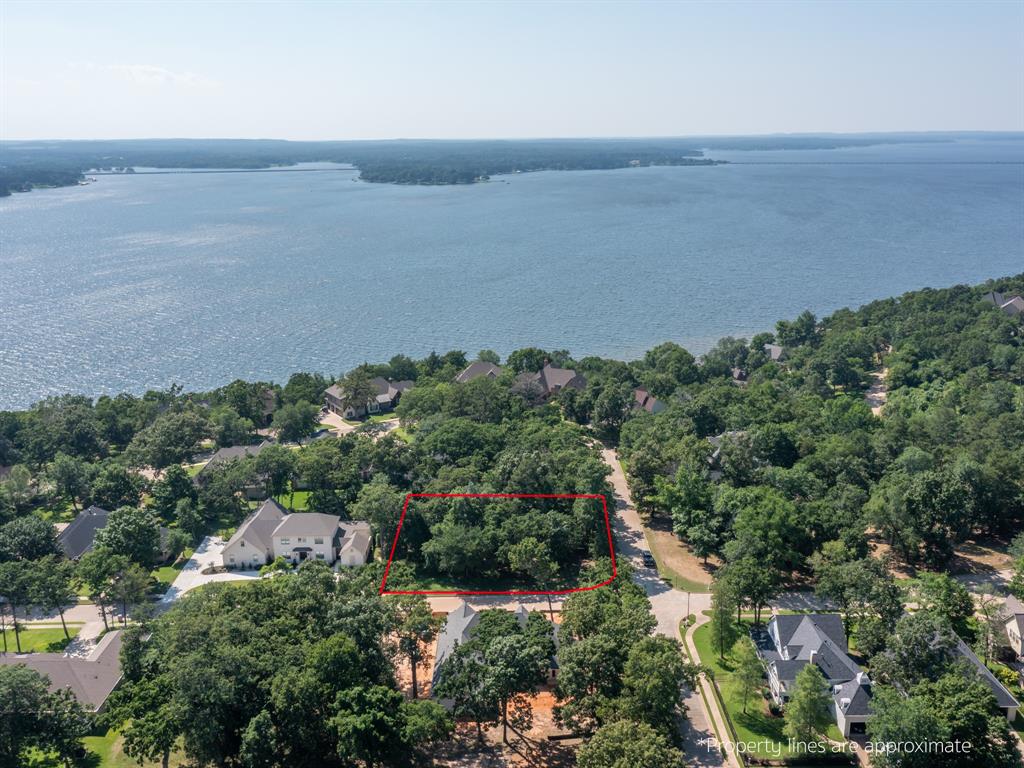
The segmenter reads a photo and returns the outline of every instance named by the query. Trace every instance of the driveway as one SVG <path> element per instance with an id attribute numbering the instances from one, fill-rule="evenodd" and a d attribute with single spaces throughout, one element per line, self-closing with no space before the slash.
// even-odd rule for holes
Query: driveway
<path id="1" fill-rule="evenodd" d="M 251 580 L 260 578 L 259 571 L 240 570 L 217 573 L 203 573 L 204 569 L 222 565 L 221 554 L 226 543 L 221 537 L 210 536 L 205 538 L 195 549 L 191 558 L 186 563 L 173 583 L 157 604 L 158 610 L 165 610 L 184 594 L 207 583 L 229 581 Z"/>
<path id="2" fill-rule="evenodd" d="M 629 489 L 616 452 L 612 449 L 602 448 L 603 459 L 612 471 L 610 478 L 614 493 L 614 510 L 613 527 L 617 560 L 630 560 L 634 567 L 634 581 L 643 588 L 652 604 L 652 611 L 657 620 L 656 633 L 680 641 L 679 623 L 688 612 L 701 617 L 701 611 L 710 608 L 710 595 L 706 593 L 688 593 L 676 590 L 659 577 L 656 570 L 644 567 L 641 560 L 642 552 L 650 550 L 641 521 L 630 496 Z M 697 690 L 687 690 L 683 699 L 688 715 L 681 728 L 687 764 L 704 768 L 719 768 L 727 764 L 717 749 L 717 742 L 701 692 Z M 728 765 L 735 765 L 734 757 Z M 709 685 L 702 680 L 701 687 Z"/>

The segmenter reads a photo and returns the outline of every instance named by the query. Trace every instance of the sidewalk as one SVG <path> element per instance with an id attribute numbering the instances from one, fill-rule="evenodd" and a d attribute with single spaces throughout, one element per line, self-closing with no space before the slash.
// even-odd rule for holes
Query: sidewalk
<path id="1" fill-rule="evenodd" d="M 714 732 L 709 729 L 710 735 L 718 741 L 719 737 L 714 737 L 715 730 L 719 736 L 721 741 L 732 741 L 732 735 L 712 687 L 714 683 L 707 679 L 705 675 L 700 676 L 700 690 L 703 697 L 702 703 L 707 702 L 705 711 L 709 713 L 714 726 Z M 684 637 L 687 649 L 692 659 L 697 662 L 700 658 L 693 640 L 693 634 L 698 627 L 710 621 L 710 617 L 700 612 L 696 617 L 696 621 L 688 628 Z M 731 768 L 742 768 L 740 763 L 734 752 L 728 750 L 718 764 L 731 766 Z M 702 749 L 707 753 L 707 743 L 703 742 Z M 712 751 L 718 754 L 717 748 Z"/>

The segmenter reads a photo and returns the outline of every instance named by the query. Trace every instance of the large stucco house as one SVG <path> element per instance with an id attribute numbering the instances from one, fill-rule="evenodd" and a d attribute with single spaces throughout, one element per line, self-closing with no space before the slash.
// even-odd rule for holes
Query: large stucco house
<path id="1" fill-rule="evenodd" d="M 752 634 L 758 653 L 766 668 L 771 696 L 780 706 L 787 702 L 797 675 L 807 664 L 817 664 L 830 688 L 833 701 L 833 715 L 837 725 L 844 737 L 865 733 L 866 723 L 870 718 L 871 682 L 868 676 L 848 655 L 848 646 L 841 616 L 837 614 L 807 614 L 803 615 L 779 615 L 772 618 L 765 628 L 755 629 Z"/>
<path id="2" fill-rule="evenodd" d="M 268 499 L 239 526 L 222 551 L 223 565 L 228 568 L 257 569 L 280 556 L 295 564 L 308 560 L 318 560 L 330 565 L 337 563 L 347 566 L 357 566 L 365 563 L 370 553 L 371 533 L 369 524 L 363 521 L 343 521 L 337 516 L 307 512 L 288 513 L 274 499 Z"/>

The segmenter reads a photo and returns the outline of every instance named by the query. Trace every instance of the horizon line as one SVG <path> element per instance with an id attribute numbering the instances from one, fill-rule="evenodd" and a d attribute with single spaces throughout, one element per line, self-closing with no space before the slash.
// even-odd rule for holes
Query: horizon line
<path id="1" fill-rule="evenodd" d="M 974 135 L 1024 135 L 1024 128 L 1008 129 L 999 128 L 985 129 L 962 128 L 958 129 L 866 130 L 862 131 L 777 131 L 772 132 L 622 135 L 523 136 L 423 137 L 409 136 L 305 139 L 301 138 L 281 138 L 265 136 L 147 136 L 110 138 L 52 138 L 0 138 L 0 143 L 27 142 L 103 142 L 126 141 L 271 141 L 293 143 L 429 142 L 540 141 L 626 141 L 696 139 L 836 137 Z"/>

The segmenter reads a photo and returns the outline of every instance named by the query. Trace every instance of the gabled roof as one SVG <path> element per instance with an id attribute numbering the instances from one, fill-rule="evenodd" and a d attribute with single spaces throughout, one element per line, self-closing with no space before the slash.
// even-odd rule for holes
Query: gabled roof
<path id="1" fill-rule="evenodd" d="M 121 678 L 120 655 L 122 632 L 115 629 L 104 636 L 87 658 L 67 656 L 59 653 L 0 654 L 0 664 L 10 666 L 22 664 L 49 678 L 49 689 L 53 692 L 67 687 L 85 708 L 96 711 L 101 709 Z"/>
<path id="2" fill-rule="evenodd" d="M 468 639 L 470 632 L 479 621 L 479 614 L 467 603 L 463 602 L 448 614 L 442 631 L 438 637 L 435 650 L 435 659 L 432 678 L 432 684 L 435 688 L 439 682 L 442 664 L 452 653 L 458 645 L 463 643 Z"/>
<path id="3" fill-rule="evenodd" d="M 778 614 L 769 621 L 769 630 L 782 646 L 796 645 L 816 647 L 820 644 L 822 638 L 827 638 L 845 651 L 848 646 L 842 622 L 842 617 L 837 614 L 816 613 L 812 614 Z M 774 624 L 776 631 L 771 631 Z"/>
<path id="4" fill-rule="evenodd" d="M 78 514 L 73 521 L 58 534 L 57 541 L 69 559 L 77 559 L 93 549 L 96 532 L 107 525 L 110 512 L 97 506 L 91 506 Z"/>
<path id="5" fill-rule="evenodd" d="M 501 367 L 490 362 L 477 360 L 471 363 L 455 377 L 455 381 L 459 383 L 467 383 L 477 378 L 483 377 L 496 378 L 504 371 Z"/>
<path id="6" fill-rule="evenodd" d="M 285 510 L 274 499 L 268 499 L 240 525 L 225 545 L 225 549 L 243 540 L 252 547 L 268 552 L 272 552 L 272 536 L 274 531 L 286 515 Z"/>
<path id="7" fill-rule="evenodd" d="M 767 343 L 769 344 L 764 344 L 763 349 L 772 361 L 778 362 L 784 359 L 785 355 L 785 349 L 780 345 Z"/>
<path id="8" fill-rule="evenodd" d="M 1006 615 L 1006 624 L 1013 622 L 1016 626 L 1019 636 L 1024 638 L 1024 604 L 1019 599 L 1012 595 L 1009 595 L 1006 600 L 1004 610 L 1004 615 Z"/>
<path id="9" fill-rule="evenodd" d="M 871 714 L 870 705 L 872 694 L 872 689 L 870 680 L 866 674 L 859 672 L 858 676 L 837 686 L 833 690 L 833 697 L 841 712 L 848 716 L 867 716 Z"/>
<path id="10" fill-rule="evenodd" d="M 986 301 L 998 307 L 1000 307 L 1005 301 L 1003 293 L 995 291 L 989 291 L 982 296 L 982 300 Z"/>
<path id="11" fill-rule="evenodd" d="M 306 512 L 296 512 L 284 516 L 272 533 L 274 537 L 287 536 L 317 536 L 332 537 L 338 533 L 340 518 L 335 516 L 322 513 Z"/>
<path id="12" fill-rule="evenodd" d="M 1024 314 L 1024 298 L 1018 295 L 1010 298 L 1000 305 L 1001 309 L 1009 315 L 1014 316 Z"/>
<path id="13" fill-rule="evenodd" d="M 582 389 L 586 386 L 586 379 L 574 370 L 557 368 L 546 363 L 540 372 L 525 372 L 516 377 L 516 381 L 522 385 L 539 387 L 545 396 L 567 387 Z"/>
<path id="14" fill-rule="evenodd" d="M 364 521 L 339 522 L 339 527 L 344 538 L 340 550 L 341 554 L 353 549 L 360 553 L 365 560 L 368 554 L 372 538 L 370 524 Z"/>
<path id="15" fill-rule="evenodd" d="M 662 404 L 644 388 L 639 387 L 634 390 L 634 401 L 637 407 L 641 408 L 649 413 L 654 413 Z"/>
<path id="16" fill-rule="evenodd" d="M 992 691 L 997 701 L 997 706 L 1004 709 L 1018 707 L 1019 703 L 1006 687 L 1002 684 L 963 641 L 959 637 L 956 652 L 969 662 Z"/>
<path id="17" fill-rule="evenodd" d="M 218 450 L 213 455 L 197 474 L 197 477 L 210 469 L 226 462 L 251 456 L 257 456 L 263 449 L 272 444 L 271 441 L 265 440 L 257 445 L 233 446 L 225 447 Z"/>

